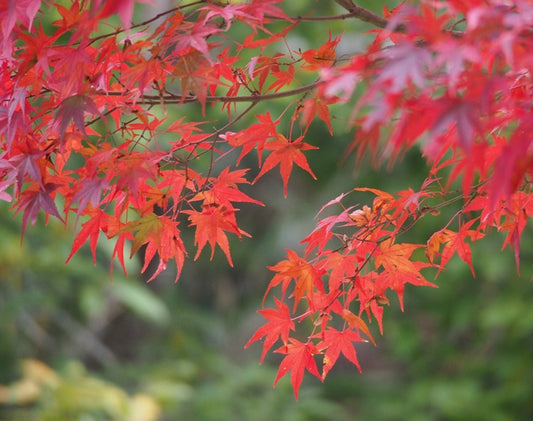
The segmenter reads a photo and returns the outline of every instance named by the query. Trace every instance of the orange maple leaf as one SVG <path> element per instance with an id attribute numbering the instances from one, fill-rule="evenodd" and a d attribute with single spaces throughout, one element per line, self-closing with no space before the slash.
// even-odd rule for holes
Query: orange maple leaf
<path id="1" fill-rule="evenodd" d="M 337 37 L 332 40 L 331 37 L 331 32 L 329 38 L 327 42 L 317 49 L 311 49 L 304 52 L 301 55 L 304 60 L 307 64 L 303 65 L 302 68 L 309 70 L 316 70 L 333 65 L 336 57 L 336 53 L 335 49 L 340 40 L 340 37 Z"/>
<path id="2" fill-rule="evenodd" d="M 322 288 L 321 283 L 321 272 L 311 264 L 304 259 L 300 257 L 293 250 L 287 250 L 288 259 L 280 262 L 274 266 L 268 267 L 268 269 L 277 272 L 271 281 L 265 293 L 265 298 L 271 288 L 281 283 L 282 285 L 282 295 L 283 297 L 290 281 L 294 278 L 295 284 L 293 296 L 294 298 L 294 307 L 295 309 L 301 299 L 305 297 L 309 298 L 310 307 L 313 302 L 313 293 L 315 288 Z"/>
<path id="3" fill-rule="evenodd" d="M 375 261 L 376 267 L 382 266 L 385 270 L 390 272 L 395 271 L 419 273 L 419 271 L 414 262 L 410 260 L 411 254 L 418 248 L 422 247 L 422 245 L 405 243 L 393 244 L 393 242 L 391 239 L 384 241 L 380 245 L 380 254 L 376 256 Z"/>
<path id="4" fill-rule="evenodd" d="M 342 314 L 343 319 L 346 321 L 353 330 L 361 331 L 369 338 L 372 343 L 376 346 L 376 342 L 374 340 L 366 323 L 358 316 L 353 313 L 347 309 L 343 309 Z"/>

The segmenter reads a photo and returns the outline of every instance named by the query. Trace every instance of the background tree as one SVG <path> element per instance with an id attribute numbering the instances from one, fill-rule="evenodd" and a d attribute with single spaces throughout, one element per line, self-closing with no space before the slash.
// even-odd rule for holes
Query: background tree
<path id="1" fill-rule="evenodd" d="M 224 2 L 202 1 L 181 4 L 142 23 L 131 25 L 133 1 L 53 4 L 58 19 L 47 23 L 39 1 L 7 3 L 2 12 L 2 80 L 3 200 L 12 200 L 15 213 L 22 213 L 22 233 L 41 211 L 75 228 L 76 235 L 68 260 L 87 242 L 95 259 L 100 232 L 116 240 L 112 254 L 126 271 L 125 248 L 131 242 L 130 257 L 144 247 L 143 273 L 155 262 L 150 281 L 163 272 L 169 261 L 176 261 L 178 279 L 191 246 L 183 241 L 186 224 L 194 231 L 195 260 L 208 244 L 213 258 L 216 246 L 233 265 L 227 233 L 243 238 L 249 235 L 237 224 L 237 204 L 262 204 L 245 185 L 256 184 L 278 165 L 286 196 L 294 164 L 316 178 L 308 159 L 313 153 L 311 123 L 317 118 L 333 133 L 332 115 L 348 107 L 351 116 L 341 122 L 355 128 L 355 138 L 347 148 L 362 158 L 366 149 L 375 162 L 394 161 L 419 142 L 430 167 L 419 188 L 389 193 L 373 187 L 359 187 L 330 200 L 319 210 L 317 227 L 304 240 L 303 252 L 288 250 L 286 259 L 269 267 L 275 274 L 266 292 L 280 287 L 272 306 L 259 311 L 267 320 L 248 343 L 264 338 L 262 359 L 277 342 L 282 358 L 276 382 L 289 372 L 296 397 L 305 370 L 323 380 L 341 354 L 358 366 L 354 343 L 374 340 L 362 314 L 376 320 L 382 332 L 383 308 L 389 304 L 388 289 L 396 292 L 402 309 L 405 284 L 434 285 L 426 278 L 444 270 L 455 253 L 474 271 L 470 245 L 493 230 L 504 232 L 503 247 L 511 246 L 518 267 L 520 238 L 532 210 L 530 199 L 531 150 L 529 135 L 530 88 L 529 51 L 532 6 L 526 1 L 508 3 L 477 1 L 403 4 L 377 14 L 350 1 L 337 1 L 346 11 L 336 15 L 316 13 L 322 9 L 293 11 L 282 1 Z M 374 27 L 368 47 L 339 54 L 342 36 L 327 31 L 332 21 L 363 20 Z M 301 47 L 292 35 L 298 26 L 311 23 L 313 30 L 322 24 L 324 41 L 313 48 Z M 422 243 L 405 240 L 420 222 L 444 214 Z M 200 119 L 170 119 L 169 109 L 178 106 L 184 115 L 197 103 L 204 116 Z M 116 12 L 122 25 L 102 33 L 101 25 Z M 276 100 L 286 100 L 284 109 L 276 115 L 264 107 Z M 254 112 L 255 121 L 239 130 L 236 125 Z M 355 205 L 371 195 L 368 204 Z"/>

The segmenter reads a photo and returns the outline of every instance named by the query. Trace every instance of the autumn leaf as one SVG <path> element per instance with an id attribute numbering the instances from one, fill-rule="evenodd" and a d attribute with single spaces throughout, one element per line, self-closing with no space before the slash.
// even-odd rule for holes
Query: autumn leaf
<path id="1" fill-rule="evenodd" d="M 333 64 L 336 57 L 336 52 L 335 50 L 341 38 L 342 37 L 335 37 L 332 41 L 331 36 L 331 32 L 330 32 L 328 41 L 317 49 L 311 49 L 306 51 L 301 54 L 302 57 L 306 63 L 306 64 L 301 67 L 308 70 L 318 70 L 324 67 L 327 67 Z"/>
<path id="2" fill-rule="evenodd" d="M 111 15 L 116 13 L 119 14 L 121 20 L 123 24 L 126 28 L 129 28 L 132 20 L 134 5 L 136 2 L 141 3 L 153 3 L 153 1 L 151 0 L 94 0 L 94 6 L 96 10 L 103 4 L 103 6 L 99 13 L 98 18 L 104 18 Z"/>
<path id="3" fill-rule="evenodd" d="M 5 165 L 14 173 L 13 175 L 16 182 L 15 187 L 17 191 L 21 191 L 24 183 L 27 179 L 28 175 L 32 179 L 37 182 L 43 187 L 43 161 L 46 156 L 45 152 L 34 148 L 30 145 L 26 145 L 22 150 L 22 153 L 16 155 L 7 161 L 4 157 Z"/>
<path id="4" fill-rule="evenodd" d="M 422 47 L 408 43 L 401 43 L 384 50 L 381 56 L 385 63 L 378 76 L 378 81 L 385 81 L 390 84 L 390 93 L 396 93 L 407 88 L 412 84 L 419 88 L 423 88 L 426 81 L 426 65 L 431 61 L 431 56 L 428 50 Z"/>
<path id="5" fill-rule="evenodd" d="M 263 302 L 270 289 L 280 284 L 283 297 L 289 284 L 293 279 L 295 282 L 294 292 L 292 296 L 294 299 L 294 307 L 295 309 L 302 298 L 307 297 L 311 306 L 313 301 L 313 295 L 315 288 L 322 289 L 321 284 L 321 272 L 311 264 L 304 259 L 298 256 L 297 253 L 291 250 L 287 250 L 288 259 L 280 262 L 274 266 L 268 268 L 276 273 L 266 290 Z"/>
<path id="6" fill-rule="evenodd" d="M 206 24 L 205 22 L 198 22 L 190 27 L 188 31 L 184 31 L 178 38 L 178 42 L 176 46 L 176 52 L 178 55 L 181 51 L 185 51 L 189 47 L 200 52 L 207 60 L 211 61 L 209 51 L 211 47 L 207 40 L 213 34 L 220 32 L 219 28 L 215 26 Z"/>
<path id="7" fill-rule="evenodd" d="M 295 70 L 294 66 L 291 65 L 284 69 L 279 68 L 277 71 L 273 71 L 270 75 L 276 79 L 268 88 L 266 92 L 270 91 L 277 92 L 282 88 L 289 85 L 293 82 Z"/>
<path id="8" fill-rule="evenodd" d="M 448 229 L 441 230 L 433 234 L 427 242 L 426 250 L 426 254 L 430 262 L 433 262 L 435 255 L 440 255 L 440 259 L 439 274 L 455 253 L 469 266 L 473 275 L 475 275 L 472 263 L 472 254 L 470 245 L 466 242 L 469 236 L 473 241 L 483 237 L 482 233 L 478 231 L 469 229 L 477 220 L 473 219 L 461 225 L 458 233 Z M 444 245 L 443 250 L 439 253 L 440 245 Z"/>
<path id="9" fill-rule="evenodd" d="M 481 0 L 448 0 L 449 4 L 458 11 L 462 13 L 467 13 L 469 10 L 482 5 L 485 3 Z"/>
<path id="10" fill-rule="evenodd" d="M 206 188 L 194 196 L 193 201 L 198 200 L 203 200 L 207 203 L 214 203 L 227 204 L 231 206 L 231 202 L 244 202 L 253 203 L 259 205 L 263 205 L 263 203 L 252 198 L 238 189 L 238 184 L 249 184 L 250 182 L 244 177 L 247 172 L 247 169 L 231 171 L 226 167 L 217 177 L 213 177 L 210 181 L 211 185 L 210 188 Z"/>
<path id="11" fill-rule="evenodd" d="M 99 207 L 104 191 L 109 188 L 109 183 L 103 178 L 96 178 L 94 179 L 85 179 L 80 182 L 78 190 L 75 193 L 72 198 L 72 204 L 78 203 L 77 210 L 77 220 L 83 214 L 85 209 L 88 205 L 92 205 L 92 207 Z"/>
<path id="12" fill-rule="evenodd" d="M 379 276 L 374 270 L 366 274 L 358 276 L 355 281 L 355 288 L 353 288 L 353 295 L 357 296 L 360 306 L 359 315 L 366 311 L 371 321 L 371 314 L 377 320 L 379 328 L 381 334 L 383 334 L 383 305 L 388 305 L 389 302 L 385 294 L 385 289 L 383 285 L 376 284 L 376 280 Z M 367 326 L 360 317 L 355 315 L 347 309 L 344 309 L 342 315 L 344 320 L 351 324 L 352 328 L 361 330 L 368 336 L 370 333 Z M 375 344 L 370 335 L 369 339 Z M 368 335 L 366 331 L 368 330 Z"/>
<path id="13" fill-rule="evenodd" d="M 351 328 L 358 331 L 362 331 L 370 340 L 376 347 L 376 344 L 374 340 L 366 323 L 358 316 L 353 313 L 347 309 L 343 309 L 342 314 L 343 319 L 348 323 Z"/>
<path id="14" fill-rule="evenodd" d="M 85 215 L 89 216 L 88 220 L 82 224 L 82 228 L 75 238 L 71 250 L 71 252 L 65 263 L 68 263 L 74 255 L 86 242 L 88 238 L 93 258 L 93 262 L 96 266 L 96 246 L 101 232 L 107 232 L 107 223 L 109 216 L 104 212 L 101 209 L 89 206 L 85 212 Z"/>
<path id="15" fill-rule="evenodd" d="M 177 269 L 176 282 L 179 277 L 185 259 L 186 251 L 181 238 L 180 232 L 177 227 L 178 223 L 165 215 L 157 215 L 154 213 L 150 213 L 138 219 L 128 223 L 118 231 L 118 234 L 129 232 L 134 233 L 133 241 L 130 254 L 130 258 L 139 250 L 142 245 L 147 244 L 144 259 L 144 264 L 141 270 L 142 274 L 147 269 L 149 264 L 157 252 L 159 259 L 159 265 L 148 281 L 153 280 L 158 274 L 165 270 L 168 260 L 172 259 L 176 261 Z"/>
<path id="16" fill-rule="evenodd" d="M 360 187 L 362 188 L 354 188 L 355 191 L 371 192 L 384 201 L 387 202 L 394 200 L 394 196 L 390 193 L 374 188 Z"/>
<path id="17" fill-rule="evenodd" d="M 316 180 L 316 177 L 309 166 L 306 158 L 302 151 L 316 149 L 318 148 L 302 142 L 303 136 L 290 142 L 284 135 L 278 135 L 276 139 L 270 141 L 265 145 L 265 149 L 272 151 L 263 164 L 261 170 L 253 182 L 254 183 L 261 177 L 280 163 L 280 171 L 284 186 L 284 195 L 287 196 L 287 189 L 288 181 L 294 163 L 306 171 Z"/>
<path id="18" fill-rule="evenodd" d="M 403 297 L 405 288 L 405 284 L 409 284 L 417 286 L 425 286 L 436 287 L 438 286 L 428 281 L 418 272 L 392 271 L 381 272 L 375 281 L 377 290 L 389 288 L 396 292 L 400 305 L 400 309 L 404 311 Z M 418 269 L 429 266 L 427 264 L 420 262 L 413 262 Z"/>
<path id="19" fill-rule="evenodd" d="M 195 49 L 184 49 L 181 54 L 179 60 L 174 67 L 172 74 L 179 81 L 183 95 L 180 100 L 184 101 L 186 96 L 190 94 L 194 94 L 202 106 L 202 112 L 205 113 L 205 109 L 209 85 L 224 85 L 215 76 L 210 61 L 201 52 Z"/>
<path id="20" fill-rule="evenodd" d="M 317 116 L 326 123 L 330 134 L 333 135 L 333 131 L 330 120 L 330 114 L 328 106 L 332 103 L 332 100 L 329 100 L 318 97 L 306 99 L 303 104 L 303 108 L 301 112 L 301 122 L 307 132 L 311 123 L 314 119 L 316 115 Z"/>
<path id="21" fill-rule="evenodd" d="M 349 215 L 350 207 L 337 215 L 333 215 L 319 220 L 317 225 L 313 232 L 301 241 L 301 243 L 307 243 L 305 254 L 308 255 L 314 248 L 318 248 L 318 251 L 321 252 L 333 236 L 333 230 L 336 225 L 343 223 L 347 226 L 351 221 Z"/>
<path id="22" fill-rule="evenodd" d="M 502 249 L 509 245 L 514 251 L 517 270 L 519 271 L 520 260 L 519 256 L 520 250 L 520 239 L 523 231 L 526 227 L 530 217 L 533 216 L 533 202 L 528 194 L 521 192 L 515 192 L 510 199 L 505 201 L 506 207 L 496 212 L 496 220 L 503 218 L 503 222 L 498 224 L 498 230 L 508 233 L 502 245 Z M 471 237 L 472 240 L 482 238 L 482 234 L 476 231 L 476 237 Z"/>
<path id="23" fill-rule="evenodd" d="M 341 288 L 342 284 L 353 278 L 356 275 L 358 266 L 363 260 L 361 257 L 355 254 L 340 254 L 342 253 L 332 251 L 328 253 L 323 253 L 324 260 L 320 264 L 320 268 L 329 271 L 329 278 L 328 283 L 329 291 L 337 291 Z"/>
<path id="24" fill-rule="evenodd" d="M 229 244 L 226 232 L 230 232 L 236 234 L 239 238 L 243 235 L 249 236 L 249 234 L 237 227 L 235 219 L 235 213 L 236 209 L 227 205 L 220 205 L 216 203 L 208 204 L 204 205 L 202 211 L 188 210 L 183 212 L 189 214 L 190 225 L 196 227 L 195 238 L 195 244 L 197 247 L 197 252 L 195 256 L 195 260 L 200 256 L 201 252 L 208 242 L 211 248 L 211 259 L 213 258 L 216 245 L 220 247 L 225 254 L 229 265 L 234 266 L 230 254 Z"/>
<path id="25" fill-rule="evenodd" d="M 89 96 L 81 94 L 77 94 L 64 99 L 58 106 L 56 113 L 56 120 L 58 123 L 59 132 L 62 138 L 64 137 L 66 129 L 70 123 L 72 121 L 78 130 L 79 130 L 84 134 L 86 134 L 85 125 L 85 112 L 88 112 L 92 114 L 98 114 L 98 110 L 94 102 Z"/>
<path id="26" fill-rule="evenodd" d="M 246 11 L 248 5 L 244 4 L 233 4 L 229 3 L 222 7 L 218 5 L 212 4 L 208 4 L 200 9 L 208 11 L 203 21 L 208 21 L 213 18 L 223 18 L 225 25 L 224 31 L 229 30 L 233 21 L 238 19 L 241 20 L 249 20 L 255 23 L 257 18 Z"/>
<path id="27" fill-rule="evenodd" d="M 249 347 L 252 343 L 265 337 L 263 344 L 263 349 L 260 361 L 262 363 L 267 352 L 279 339 L 285 344 L 287 344 L 290 331 L 295 329 L 295 326 L 290 314 L 288 306 L 276 298 L 274 299 L 276 308 L 272 309 L 268 309 L 258 310 L 258 313 L 262 315 L 268 322 L 259 328 L 245 346 L 245 348 Z"/>
<path id="28" fill-rule="evenodd" d="M 264 295 L 274 294 L 274 306 L 259 311 L 266 320 L 245 346 L 264 339 L 261 362 L 280 340 L 284 356 L 275 383 L 289 371 L 296 398 L 305 370 L 323 379 L 343 355 L 358 367 L 354 344 L 366 338 L 374 342 L 362 313 L 378 323 L 381 334 L 389 290 L 397 295 L 402 311 L 406 285 L 434 286 L 423 277 L 423 269 L 435 265 L 441 274 L 455 253 L 473 270 L 471 245 L 493 230 L 503 233 L 502 248 L 511 247 L 518 267 L 521 240 L 533 214 L 533 159 L 531 105 L 533 101 L 531 16 L 529 1 L 450 0 L 439 2 L 404 2 L 379 16 L 353 0 L 336 0 L 351 13 L 340 16 L 320 15 L 321 9 L 275 0 L 192 1 L 131 21 L 135 0 L 52 2 L 38 0 L 0 1 L 0 200 L 12 200 L 14 214 L 22 213 L 22 233 L 42 215 L 47 223 L 52 215 L 67 227 L 75 214 L 74 239 L 67 262 L 87 243 L 95 261 L 97 244 L 105 236 L 116 241 L 109 254 L 126 272 L 124 251 L 143 252 L 142 272 L 156 265 L 151 280 L 175 260 L 178 276 L 187 256 L 180 229 L 194 231 L 195 260 L 209 244 L 212 259 L 218 246 L 232 266 L 230 238 L 249 235 L 236 224 L 237 203 L 268 204 L 268 194 L 258 201 L 247 178 L 253 172 L 253 184 L 278 165 L 285 197 L 294 164 L 316 178 L 307 158 L 313 120 L 323 120 L 330 134 L 343 138 L 331 121 L 331 106 L 335 104 L 336 119 L 351 133 L 345 156 L 353 151 L 360 163 L 368 152 L 371 164 L 393 163 L 419 144 L 429 167 L 419 190 L 407 186 L 394 194 L 379 186 L 357 187 L 357 202 L 364 191 L 373 195 L 370 203 L 360 205 L 342 192 L 320 209 L 314 226 L 303 240 L 303 256 L 289 249 L 286 257 L 268 267 L 274 273 Z M 300 38 L 307 31 L 326 34 L 334 18 L 338 27 L 360 20 L 375 28 L 337 56 L 339 42 L 348 47 L 355 35 L 329 35 L 327 42 L 313 43 L 316 37 Z M 418 227 L 428 228 L 438 214 L 440 219 L 425 245 L 416 243 Z M 335 189 L 348 180 L 333 179 L 328 188 Z M 425 249 L 427 261 L 415 260 Z M 282 8 L 298 16 L 291 20 Z M 387 183 L 399 181 L 390 173 Z M 314 357 L 323 360 L 318 369 Z"/>
<path id="29" fill-rule="evenodd" d="M 52 183 L 47 183 L 41 187 L 37 184 L 33 184 L 22 192 L 20 199 L 16 202 L 15 206 L 17 206 L 15 213 L 23 211 L 22 226 L 22 237 L 24 235 L 28 221 L 33 225 L 36 223 L 38 214 L 42 210 L 47 214 L 52 215 L 64 222 L 52 197 L 57 186 Z"/>
<path id="30" fill-rule="evenodd" d="M 380 245 L 380 254 L 375 257 L 376 266 L 383 266 L 384 269 L 389 272 L 396 272 L 394 271 L 405 272 L 418 273 L 419 269 L 410 258 L 414 251 L 423 245 L 402 243 L 398 244 L 393 244 L 392 240 L 385 240 Z"/>
<path id="31" fill-rule="evenodd" d="M 272 116 L 268 111 L 264 114 L 260 114 L 255 117 L 259 120 L 259 123 L 255 123 L 238 133 L 227 132 L 223 137 L 232 147 L 242 147 L 240 155 L 236 162 L 239 164 L 243 158 L 253 150 L 257 151 L 259 166 L 262 166 L 262 153 L 265 147 L 266 142 L 270 139 L 278 136 L 277 129 L 277 124 L 279 124 L 279 120 L 272 120 Z"/>
<path id="32" fill-rule="evenodd" d="M 286 27 L 281 31 L 274 34 L 267 34 L 266 38 L 258 39 L 253 39 L 257 35 L 257 31 L 254 31 L 245 38 L 241 48 L 248 49 L 254 49 L 260 47 L 264 47 L 268 45 L 278 41 L 286 36 L 298 23 L 297 21 L 291 25 Z"/>
<path id="33" fill-rule="evenodd" d="M 317 349 L 322 352 L 325 350 L 323 359 L 322 380 L 326 377 L 328 373 L 336 363 L 341 353 L 361 371 L 361 368 L 357 358 L 354 342 L 366 342 L 354 330 L 348 329 L 341 331 L 328 327 L 328 329 L 324 332 L 322 341 L 317 344 Z"/>
<path id="34" fill-rule="evenodd" d="M 280 364 L 277 376 L 274 383 L 274 387 L 281 378 L 290 372 L 291 383 L 293 387 L 295 397 L 298 401 L 298 393 L 304 374 L 306 370 L 318 378 L 322 380 L 322 378 L 318 371 L 316 363 L 313 356 L 319 354 L 319 350 L 310 342 L 304 343 L 292 338 L 289 339 L 289 344 L 283 346 L 275 351 L 286 355 Z"/>
<path id="35" fill-rule="evenodd" d="M 9 1 L 7 5 L 0 7 L 0 19 L 2 23 L 2 27 L 1 27 L 3 38 L 9 38 L 13 29 L 18 21 L 28 28 L 31 29 L 33 21 L 41 5 L 41 0 L 18 0 L 16 1 Z"/>
<path id="36" fill-rule="evenodd" d="M 466 100 L 462 98 L 447 97 L 440 100 L 438 104 L 439 110 L 439 116 L 434 122 L 429 132 L 429 136 L 436 136 L 440 135 L 444 132 L 453 128 L 455 133 L 454 137 L 457 141 L 457 144 L 467 152 L 471 149 L 476 135 L 480 134 L 482 130 L 480 122 L 478 121 L 477 112 L 480 106 L 477 102 Z M 438 144 L 434 144 L 433 146 L 427 149 L 427 153 L 431 156 L 436 156 Z"/>

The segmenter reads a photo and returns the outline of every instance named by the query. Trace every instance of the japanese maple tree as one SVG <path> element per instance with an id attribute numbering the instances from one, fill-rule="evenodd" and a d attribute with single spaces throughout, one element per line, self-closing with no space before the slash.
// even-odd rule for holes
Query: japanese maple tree
<path id="1" fill-rule="evenodd" d="M 305 371 L 323 380 L 341 355 L 358 367 L 357 342 L 374 340 L 366 323 L 374 319 L 383 332 L 382 318 L 392 290 L 402 306 L 405 284 L 429 286 L 456 253 L 473 271 L 471 245 L 492 230 L 506 233 L 502 248 L 511 247 L 519 267 L 521 235 L 533 211 L 532 183 L 533 144 L 533 2 L 528 0 L 438 0 L 404 1 L 377 14 L 359 6 L 355 0 L 332 0 L 340 14 L 319 15 L 312 1 L 299 15 L 289 15 L 283 0 L 215 0 L 177 1 L 174 8 L 132 23 L 135 0 L 79 1 L 4 0 L 0 2 L 0 199 L 11 202 L 14 213 L 22 213 L 23 231 L 42 214 L 57 219 L 74 230 L 71 257 L 87 242 L 94 256 L 101 235 L 114 240 L 113 256 L 125 270 L 125 247 L 132 256 L 145 246 L 143 272 L 155 258 L 154 280 L 172 260 L 177 266 L 177 279 L 188 255 L 196 259 L 208 245 L 212 256 L 219 247 L 231 266 L 230 238 L 251 237 L 238 224 L 239 203 L 264 204 L 241 190 L 244 185 L 256 183 L 269 171 L 279 171 L 285 196 L 295 166 L 316 177 L 306 158 L 316 149 L 308 132 L 315 119 L 333 134 L 330 106 L 343 107 L 354 136 L 346 151 L 379 163 L 399 160 L 407 149 L 419 146 L 431 169 L 417 187 L 390 193 L 369 186 L 356 188 L 329 201 L 318 211 L 316 225 L 302 241 L 302 251 L 287 250 L 287 258 L 269 267 L 274 274 L 265 295 L 275 295 L 271 306 L 258 311 L 266 320 L 247 344 L 263 339 L 262 361 L 269 350 L 284 354 L 275 383 L 289 371 L 296 398 Z M 336 53 L 344 34 L 328 31 L 330 21 L 369 23 L 371 40 L 364 50 L 341 55 Z M 409 230 L 420 220 L 452 207 L 452 216 L 444 226 L 437 226 L 424 243 L 409 243 Z M 301 24 L 323 29 L 323 43 L 305 50 L 291 34 Z M 239 124 L 261 104 L 276 100 L 287 102 L 283 113 L 258 112 L 252 125 Z M 176 111 L 196 104 L 204 118 L 175 117 Z M 184 229 L 194 231 L 194 251 L 181 240 Z M 225 115 L 226 121 L 209 121 L 210 111 Z M 358 205 L 369 194 L 372 201 Z M 253 169 L 243 163 L 258 162 Z"/>

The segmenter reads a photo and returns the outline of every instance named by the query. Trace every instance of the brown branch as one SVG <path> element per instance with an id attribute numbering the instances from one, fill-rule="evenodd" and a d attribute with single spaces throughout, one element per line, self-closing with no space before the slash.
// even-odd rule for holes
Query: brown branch
<path id="1" fill-rule="evenodd" d="M 236 96 L 232 97 L 228 96 L 206 96 L 205 102 L 219 102 L 226 103 L 249 102 L 257 102 L 274 99 L 287 97 L 307 92 L 312 90 L 319 86 L 322 82 L 320 80 L 312 83 L 296 88 L 281 92 L 266 94 L 257 94 L 241 96 Z M 166 104 L 173 104 L 192 103 L 199 102 L 198 96 L 184 95 L 178 95 L 170 94 L 168 95 L 142 95 L 142 102 L 147 103 L 155 100 L 159 104 L 162 100 Z M 111 91 L 104 95 L 118 96 L 125 95 L 125 92 Z"/>
<path id="2" fill-rule="evenodd" d="M 333 0 L 351 13 L 347 14 L 362 21 L 373 24 L 375 26 L 381 28 L 386 28 L 390 24 L 389 20 L 366 9 L 357 5 L 351 0 Z M 397 32 L 405 32 L 407 28 L 404 24 L 399 24 L 394 27 L 388 28 L 392 31 Z M 464 32 L 451 29 L 446 31 L 456 38 L 461 38 L 464 34 Z M 345 16 L 344 14 L 339 16 Z"/>
<path id="3" fill-rule="evenodd" d="M 356 18 L 359 16 L 355 13 L 345 13 L 345 14 L 326 16 L 301 16 L 301 15 L 289 18 L 294 21 L 305 22 L 327 21 L 340 20 L 345 20 L 351 18 Z M 280 19 L 276 17 L 269 16 L 269 19 Z"/>
<path id="4" fill-rule="evenodd" d="M 362 21 L 369 23 L 381 28 L 385 28 L 389 22 L 388 20 L 368 10 L 354 4 L 352 0 L 333 0 L 338 4 L 350 12 L 351 15 L 357 18 Z M 395 31 L 403 32 L 405 28 L 402 24 L 395 29 Z"/>

